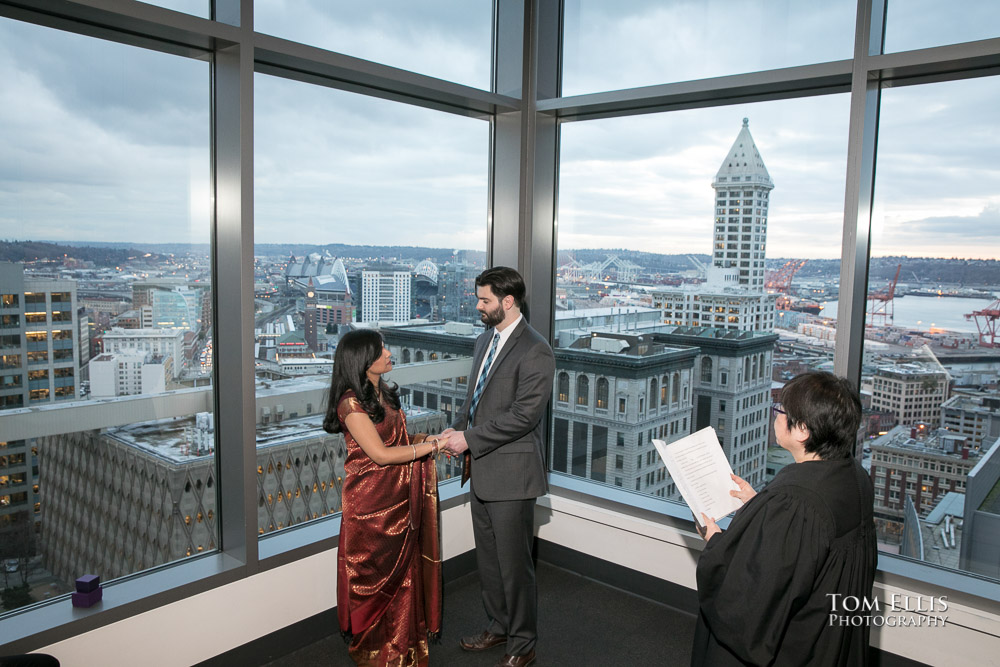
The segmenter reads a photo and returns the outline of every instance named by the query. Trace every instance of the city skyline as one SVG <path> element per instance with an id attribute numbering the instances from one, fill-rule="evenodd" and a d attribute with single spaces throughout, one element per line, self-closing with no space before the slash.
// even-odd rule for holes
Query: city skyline
<path id="1" fill-rule="evenodd" d="M 0 169 L 0 238 L 208 242 L 210 236 L 209 73 L 205 63 L 0 19 L 0 72 L 3 76 L 0 147 L 7 157 Z M 773 257 L 833 258 L 840 254 L 846 168 L 848 95 L 831 95 L 562 124 L 558 219 L 560 248 L 639 248 L 661 252 L 704 252 L 712 237 L 711 180 L 745 116 L 776 184 L 767 251 Z M 259 241 L 378 243 L 391 236 L 397 244 L 487 249 L 489 124 L 484 121 L 258 74 L 255 78 L 255 235 Z M 991 233 L 1000 219 L 1000 171 L 992 159 L 997 133 L 991 112 L 1000 99 L 996 77 L 884 90 L 871 247 L 874 255 L 992 258 L 1000 256 L 1000 245 Z M 397 50 L 380 51 L 382 61 L 477 86 L 489 51 L 471 48 L 483 17 L 475 7 L 444 20 L 437 36 L 469 58 L 437 59 L 411 34 Z M 322 27 L 337 23 L 341 48 L 364 58 L 363 40 L 343 37 L 355 13 L 324 17 L 322 5 L 309 5 L 311 27 L 286 25 L 265 6 L 256 20 L 259 30 L 315 43 Z M 567 24 L 569 44 L 578 29 L 599 53 L 612 49 L 622 26 L 638 19 L 661 21 L 668 11 L 634 2 L 614 16 L 605 37 L 595 36 L 584 18 Z M 770 67 L 849 56 L 843 44 L 794 55 L 755 55 L 746 66 Z M 608 88 L 599 66 L 588 81 L 575 83 L 571 57 L 563 94 Z M 730 72 L 732 49 L 712 69 L 669 72 L 666 79 Z M 924 45 L 918 34 L 904 39 L 892 22 L 898 45 Z M 596 11 L 592 3 L 568 3 L 568 12 Z M 779 20 L 786 30 L 797 29 L 795 13 Z M 764 22 L 763 7 L 752 3 L 748 14 Z M 639 71 L 624 85 L 648 85 Z M 198 3 L 163 3 L 193 12 Z M 359 36 L 376 28 L 363 21 Z M 42 48 L 57 57 L 35 58 Z M 383 30 L 402 31 L 392 20 Z"/>
<path id="2" fill-rule="evenodd" d="M 682 611 L 693 594 L 694 525 L 654 447 L 711 426 L 733 470 L 760 491 L 793 460 L 780 440 L 782 387 L 802 373 L 830 371 L 850 382 L 863 404 L 852 455 L 872 479 L 883 597 L 962 598 L 932 633 L 918 637 L 889 622 L 875 634 L 873 659 L 971 663 L 999 636 L 990 588 L 1000 575 L 1000 234 L 1000 123 L 1000 3 L 983 0 L 824 0 L 635 0 L 339 2 L 267 0 L 0 0 L 0 480 L 0 560 L 4 560 L 6 653 L 38 652 L 99 665 L 114 644 L 118 663 L 141 664 L 151 653 L 186 664 L 242 659 L 276 636 L 302 636 L 331 613 L 347 441 L 323 429 L 337 347 L 351 329 L 375 328 L 389 352 L 409 433 L 438 433 L 461 413 L 476 376 L 472 351 L 485 328 L 477 310 L 475 277 L 492 262 L 519 267 L 528 283 L 531 323 L 550 343 L 556 364 L 542 442 L 550 499 L 541 503 L 540 556 L 608 583 Z M 440 456 L 442 560 L 462 569 L 471 553 L 460 458 Z M 722 173 L 745 119 L 774 190 L 758 174 Z M 107 595 L 103 608 L 75 609 L 68 597 L 81 573 L 98 575 Z M 221 610 L 225 619 L 186 641 L 201 610 Z M 567 660 L 586 663 L 587 641 L 577 641 Z M 241 604 L 262 589 L 277 606 Z"/>

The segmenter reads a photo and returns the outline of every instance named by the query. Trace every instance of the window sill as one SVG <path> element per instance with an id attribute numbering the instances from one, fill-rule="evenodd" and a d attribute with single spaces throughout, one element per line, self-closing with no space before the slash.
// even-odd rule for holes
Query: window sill
<path id="1" fill-rule="evenodd" d="M 104 584 L 103 600 L 90 608 L 74 608 L 68 594 L 12 612 L 0 621 L 0 636 L 17 638 L 1 647 L 1 654 L 20 654 L 61 641 L 73 636 L 120 621 L 237 580 L 245 575 L 245 564 L 228 555 L 216 552 L 172 563 Z"/>

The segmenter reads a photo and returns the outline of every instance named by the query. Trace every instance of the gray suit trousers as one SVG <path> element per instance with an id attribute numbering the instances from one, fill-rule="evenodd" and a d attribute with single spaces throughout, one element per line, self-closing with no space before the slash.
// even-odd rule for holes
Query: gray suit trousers
<path id="1" fill-rule="evenodd" d="M 489 621 L 486 629 L 493 634 L 507 635 L 506 653 L 510 655 L 524 655 L 534 648 L 537 638 L 537 591 L 532 556 L 535 498 L 521 500 L 484 502 L 475 495 L 474 483 L 471 495 L 471 512 L 476 548 L 477 564 L 481 582 L 483 604 Z"/>

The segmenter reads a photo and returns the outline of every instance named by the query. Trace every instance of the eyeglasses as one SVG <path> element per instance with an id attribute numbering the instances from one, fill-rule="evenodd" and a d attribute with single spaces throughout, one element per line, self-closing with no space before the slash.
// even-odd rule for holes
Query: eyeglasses
<path id="1" fill-rule="evenodd" d="M 782 414 L 787 415 L 787 412 L 781 407 L 781 403 L 776 402 L 771 405 L 772 415 Z"/>

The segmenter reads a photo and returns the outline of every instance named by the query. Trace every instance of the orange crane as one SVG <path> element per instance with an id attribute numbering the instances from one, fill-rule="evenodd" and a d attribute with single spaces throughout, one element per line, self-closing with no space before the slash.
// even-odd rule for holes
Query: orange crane
<path id="1" fill-rule="evenodd" d="M 894 312 L 893 303 L 895 291 L 901 268 L 901 264 L 898 264 L 894 277 L 890 284 L 886 287 L 868 294 L 868 326 L 876 326 L 878 321 L 878 326 L 892 325 Z"/>
<path id="2" fill-rule="evenodd" d="M 789 294 L 792 280 L 795 274 L 808 260 L 789 260 L 779 269 L 771 273 L 765 283 L 765 288 L 771 293 L 778 293 L 779 295 L 776 300 L 776 308 L 780 310 L 791 310 L 794 300 Z"/>
<path id="3" fill-rule="evenodd" d="M 765 284 L 765 288 L 770 291 L 785 294 L 789 293 L 790 285 L 795 274 L 808 260 L 789 260 L 782 267 L 775 272 L 771 273 Z"/>
<path id="4" fill-rule="evenodd" d="M 966 320 L 974 320 L 977 326 L 979 333 L 979 341 L 981 346 L 993 348 L 1000 347 L 1000 341 L 998 341 L 998 330 L 997 323 L 1000 318 L 1000 299 L 997 299 L 987 306 L 985 309 L 973 312 L 965 315 Z"/>

